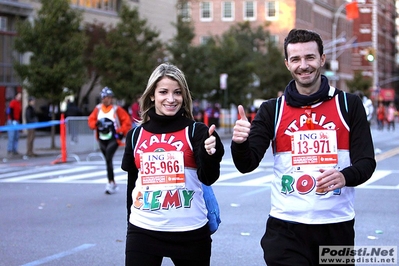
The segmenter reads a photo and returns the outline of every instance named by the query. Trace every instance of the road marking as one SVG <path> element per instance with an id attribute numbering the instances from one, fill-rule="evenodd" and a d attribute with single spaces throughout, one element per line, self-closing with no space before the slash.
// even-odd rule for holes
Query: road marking
<path id="1" fill-rule="evenodd" d="M 56 254 L 37 260 L 23 265 L 21 266 L 34 266 L 44 264 L 48 262 L 56 260 L 73 254 L 84 250 L 95 246 L 95 244 L 84 244 L 82 245 L 77 247 L 70 250 L 69 250 Z"/>
<path id="2" fill-rule="evenodd" d="M 377 154 L 375 157 L 376 161 L 378 162 L 383 160 L 394 156 L 398 154 L 399 154 L 399 147 L 392 149 L 386 152 L 380 153 L 382 154 Z"/>
<path id="3" fill-rule="evenodd" d="M 357 187 L 361 188 L 369 185 L 391 174 L 393 172 L 389 170 L 378 170 L 380 171 L 375 171 L 374 173 L 369 180 L 362 184 L 358 186 Z"/>
<path id="4" fill-rule="evenodd" d="M 61 169 L 54 166 L 48 167 L 39 167 L 29 170 L 11 170 L 4 174 L 0 174 L 0 183 L 38 183 L 79 184 L 103 184 L 107 183 L 106 172 L 104 162 L 78 162 Z M 254 187 L 270 187 L 271 183 L 274 178 L 272 168 L 270 167 L 271 163 L 263 163 L 256 169 L 249 173 L 242 174 L 236 169 L 230 159 L 222 165 L 223 170 L 218 181 L 213 185 L 218 186 L 231 186 Z M 395 173 L 399 173 L 397 170 L 376 170 L 371 178 L 366 182 L 357 188 L 380 189 L 399 189 L 399 184 L 387 185 L 373 185 L 377 181 L 387 177 L 395 177 Z M 120 185 L 127 184 L 127 173 L 120 168 L 120 162 L 114 162 L 115 181 Z"/>
<path id="5" fill-rule="evenodd" d="M 106 176 L 106 169 L 103 169 L 103 170 L 86 173 L 80 173 L 76 175 L 72 175 L 67 177 L 63 176 L 55 179 L 49 179 L 42 181 L 45 183 L 66 183 L 70 181 L 76 180 L 87 179 L 89 178 Z M 126 174 L 122 169 L 115 169 L 114 172 L 115 175 L 122 173 L 122 172 Z M 106 180 L 105 177 L 104 180 Z"/>
<path id="6" fill-rule="evenodd" d="M 3 181 L 6 182 L 17 182 L 35 178 L 47 178 L 50 176 L 48 175 L 54 176 L 68 174 L 72 174 L 76 172 L 96 169 L 98 167 L 88 166 L 83 166 L 81 167 L 76 167 L 68 169 L 52 171 L 46 172 L 48 173 L 42 172 L 40 172 L 36 174 L 24 175 L 24 173 L 17 172 L 15 173 L 9 173 L 14 176 L 19 174 L 19 177 L 10 178 Z M 5 174 L 4 176 L 2 173 L 1 177 L 2 179 L 8 176 L 10 174 Z M 33 171 L 32 169 L 31 172 Z"/>

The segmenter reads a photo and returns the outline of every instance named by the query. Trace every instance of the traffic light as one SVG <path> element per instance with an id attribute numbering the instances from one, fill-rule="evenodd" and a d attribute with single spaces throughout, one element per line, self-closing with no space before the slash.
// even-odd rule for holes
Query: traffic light
<path id="1" fill-rule="evenodd" d="M 374 48 L 370 47 L 366 49 L 365 59 L 370 62 L 373 62 L 375 58 L 375 52 Z"/>

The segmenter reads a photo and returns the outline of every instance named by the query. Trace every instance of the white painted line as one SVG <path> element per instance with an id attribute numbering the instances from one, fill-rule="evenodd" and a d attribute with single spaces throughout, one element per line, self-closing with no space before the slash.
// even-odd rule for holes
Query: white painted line
<path id="1" fill-rule="evenodd" d="M 19 176 L 24 175 L 31 174 L 35 172 L 36 168 L 30 168 L 31 169 L 20 171 L 11 171 L 7 173 L 4 173 L 0 174 L 0 179 L 13 177 L 15 176 Z M 36 169 L 40 169 L 40 171 L 46 171 L 46 170 L 50 171 L 55 168 L 52 166 L 49 166 L 45 167 L 39 167 Z"/>
<path id="2" fill-rule="evenodd" d="M 255 169 L 255 170 L 249 173 L 241 174 L 243 173 L 238 172 L 238 171 L 226 174 L 222 174 L 217 181 L 217 182 L 224 181 L 232 179 L 249 175 L 263 171 L 260 169 Z"/>
<path id="3" fill-rule="evenodd" d="M 106 169 L 104 169 L 104 170 L 86 173 L 79 174 L 66 177 L 62 177 L 51 179 L 44 180 L 44 183 L 65 183 L 73 180 L 77 180 L 90 178 L 95 177 L 101 177 L 106 176 Z M 113 171 L 115 175 L 123 172 L 126 173 L 121 169 L 117 169 Z"/>
<path id="4" fill-rule="evenodd" d="M 393 190 L 399 190 L 399 185 L 397 186 L 391 186 L 375 185 L 367 185 L 369 186 L 359 187 L 362 189 L 376 189 Z"/>
<path id="5" fill-rule="evenodd" d="M 51 261 L 56 260 L 61 258 L 84 250 L 95 246 L 95 244 L 84 244 L 82 245 L 77 247 L 70 250 L 65 251 L 60 253 L 49 256 L 23 265 L 21 266 L 32 266 L 41 265 L 47 263 Z"/>
<path id="6" fill-rule="evenodd" d="M 375 171 L 374 173 L 369 180 L 362 184 L 356 187 L 364 187 L 370 185 L 370 184 L 375 182 L 391 174 L 393 172 L 389 170 L 378 170 L 380 171 Z"/>
<path id="7" fill-rule="evenodd" d="M 254 186 L 261 185 L 267 183 L 271 183 L 274 177 L 274 174 L 272 174 L 262 177 L 252 179 L 247 181 L 241 182 L 238 183 L 244 186 Z"/>
<path id="8" fill-rule="evenodd" d="M 47 172 L 43 172 L 35 174 L 19 176 L 20 177 L 11 178 L 4 181 L 5 182 L 16 182 L 23 181 L 28 179 L 41 178 L 47 178 L 50 176 L 55 176 L 60 175 L 69 174 L 81 171 L 86 171 L 98 168 L 96 167 L 90 166 L 86 166 L 84 167 L 78 167 L 67 169 L 55 171 Z"/>

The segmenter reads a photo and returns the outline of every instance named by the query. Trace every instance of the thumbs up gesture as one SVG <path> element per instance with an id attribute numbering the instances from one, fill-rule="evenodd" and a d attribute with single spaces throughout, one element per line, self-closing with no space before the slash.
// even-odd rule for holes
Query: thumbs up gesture
<path id="1" fill-rule="evenodd" d="M 205 141 L 204 143 L 205 147 L 205 149 L 209 155 L 213 155 L 216 151 L 216 137 L 212 135 L 215 130 L 216 126 L 215 125 L 211 125 L 209 128 L 208 132 L 209 136 Z"/>
<path id="2" fill-rule="evenodd" d="M 251 126 L 250 122 L 249 122 L 244 109 L 242 105 L 238 105 L 238 113 L 240 117 L 241 118 L 237 120 L 233 129 L 233 132 L 232 141 L 239 144 L 244 142 L 247 140 L 250 130 L 250 126 Z"/>

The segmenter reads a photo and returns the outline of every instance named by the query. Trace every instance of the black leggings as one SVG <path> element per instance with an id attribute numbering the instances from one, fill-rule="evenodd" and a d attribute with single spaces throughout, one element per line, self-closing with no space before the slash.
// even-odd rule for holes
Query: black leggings
<path id="1" fill-rule="evenodd" d="M 129 251 L 130 252 L 126 252 L 125 262 L 125 266 L 143 266 L 141 265 L 150 266 L 161 266 L 162 264 L 163 257 L 161 256 L 156 256 L 152 254 L 151 255 L 146 253 L 141 252 Z M 191 259 L 193 260 L 188 260 L 172 258 L 171 259 L 175 266 L 209 266 L 210 264 L 210 258 L 208 257 L 201 260 L 194 260 L 195 258 Z"/>
<path id="2" fill-rule="evenodd" d="M 107 173 L 107 177 L 109 182 L 114 182 L 113 160 L 113 157 L 115 153 L 118 148 L 118 144 L 116 139 L 112 139 L 108 140 L 99 140 L 99 143 L 100 149 L 105 158 L 106 162 Z"/>

